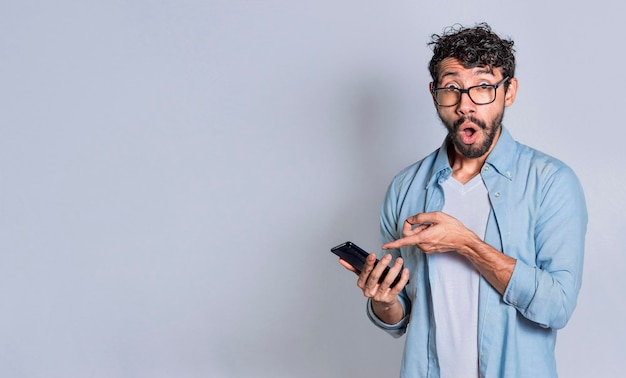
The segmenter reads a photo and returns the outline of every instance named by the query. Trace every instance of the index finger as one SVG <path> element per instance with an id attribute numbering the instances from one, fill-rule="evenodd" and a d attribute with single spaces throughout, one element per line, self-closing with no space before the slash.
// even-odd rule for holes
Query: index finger
<path id="1" fill-rule="evenodd" d="M 357 281 L 357 285 L 361 288 L 363 288 L 370 274 L 374 268 L 376 261 L 377 257 L 375 253 L 370 253 L 367 257 L 364 264 L 363 269 L 360 273 Z"/>
<path id="2" fill-rule="evenodd" d="M 419 234 L 415 234 L 410 236 L 404 237 L 388 243 L 382 245 L 382 249 L 384 250 L 395 249 L 399 248 L 418 244 L 420 239 L 420 235 Z M 428 226 L 423 226 L 426 227 Z"/>

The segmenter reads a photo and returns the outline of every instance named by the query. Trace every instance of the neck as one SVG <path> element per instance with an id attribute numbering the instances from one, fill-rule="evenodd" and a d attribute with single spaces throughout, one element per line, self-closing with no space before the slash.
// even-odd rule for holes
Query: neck
<path id="1" fill-rule="evenodd" d="M 451 145 L 448 150 L 449 161 L 452 169 L 452 177 L 463 184 L 467 183 L 469 181 L 479 173 L 488 155 L 488 153 L 478 158 L 468 158 L 462 155 Z"/>
<path id="2" fill-rule="evenodd" d="M 476 158 L 469 158 L 460 153 L 454 146 L 454 144 L 449 140 L 447 149 L 449 162 L 452 169 L 452 177 L 461 183 L 464 184 L 468 182 L 480 172 L 487 158 L 495 146 L 502 130 L 500 129 L 493 141 L 492 144 L 487 152 L 481 156 Z"/>

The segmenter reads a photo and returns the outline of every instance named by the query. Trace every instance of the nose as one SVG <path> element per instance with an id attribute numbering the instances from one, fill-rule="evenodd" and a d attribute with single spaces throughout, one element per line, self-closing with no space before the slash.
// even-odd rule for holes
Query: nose
<path id="1" fill-rule="evenodd" d="M 459 104 L 458 102 L 457 106 L 457 110 L 456 108 L 457 113 L 463 115 L 467 115 L 472 113 L 475 112 L 476 106 L 476 105 L 471 99 L 468 92 L 461 92 Z"/>

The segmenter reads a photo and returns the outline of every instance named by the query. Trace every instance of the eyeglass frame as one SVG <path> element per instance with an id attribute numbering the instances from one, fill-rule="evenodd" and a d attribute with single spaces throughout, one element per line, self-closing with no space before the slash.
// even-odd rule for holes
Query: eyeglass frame
<path id="1" fill-rule="evenodd" d="M 436 88 L 432 88 L 431 92 L 435 101 L 438 106 L 445 107 L 450 107 L 458 105 L 461 101 L 463 93 L 466 93 L 472 102 L 477 105 L 487 105 L 492 103 L 496 101 L 497 95 L 497 89 L 508 80 L 511 78 L 507 76 L 499 82 L 495 84 L 482 84 L 470 87 L 466 89 L 460 88 L 448 88 L 444 87 Z M 469 93 L 473 88 L 477 88 L 479 87 L 492 87 L 494 90 L 494 98 L 489 102 L 480 104 L 473 100 Z M 458 91 L 459 93 L 458 101 L 456 103 L 449 105 L 442 105 L 438 103 L 436 92 L 440 90 L 449 90 L 452 89 Z"/>

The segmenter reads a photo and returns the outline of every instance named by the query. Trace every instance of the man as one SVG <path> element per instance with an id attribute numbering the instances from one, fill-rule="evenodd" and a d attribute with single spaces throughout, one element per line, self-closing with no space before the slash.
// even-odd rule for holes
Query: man
<path id="1" fill-rule="evenodd" d="M 557 330 L 565 326 L 574 310 L 581 283 L 587 215 L 583 191 L 573 171 L 560 161 L 515 141 L 501 123 L 505 108 L 514 103 L 519 81 L 514 77 L 515 63 L 513 42 L 495 35 L 486 23 L 469 28 L 461 27 L 449 28 L 441 35 L 434 35 L 431 43 L 434 54 L 429 66 L 432 79 L 430 86 L 435 108 L 448 133 L 442 147 L 399 173 L 391 183 L 381 209 L 381 231 L 386 253 L 374 268 L 375 254 L 370 254 L 361 273 L 341 259 L 342 265 L 360 275 L 357 284 L 368 299 L 367 312 L 373 323 L 397 337 L 407 333 L 401 371 L 401 377 L 556 377 L 557 373 L 554 351 Z M 385 281 L 378 283 L 383 268 L 391 263 L 391 269 Z M 391 289 L 390 284 L 400 272 L 401 280 Z"/>

